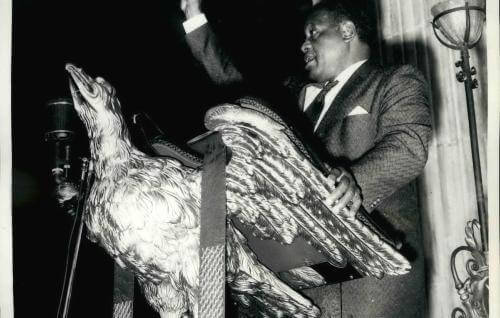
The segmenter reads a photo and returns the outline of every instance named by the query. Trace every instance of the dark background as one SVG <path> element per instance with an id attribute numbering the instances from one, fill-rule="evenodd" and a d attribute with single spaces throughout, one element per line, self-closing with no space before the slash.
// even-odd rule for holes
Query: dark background
<path id="1" fill-rule="evenodd" d="M 56 205 L 53 192 L 51 145 L 44 141 L 47 119 L 46 103 L 51 99 L 70 97 L 65 63 L 71 62 L 83 68 L 92 76 L 100 76 L 106 79 L 116 88 L 126 118 L 139 111 L 147 112 L 172 141 L 181 144 L 203 132 L 203 115 L 208 108 L 231 97 L 231 90 L 217 88 L 212 85 L 201 68 L 194 60 L 185 42 L 182 26 L 183 16 L 178 8 L 179 1 L 149 1 L 140 5 L 136 2 L 110 1 L 50 1 L 16 0 L 13 4 L 13 55 L 12 96 L 14 203 L 13 221 L 14 239 L 14 285 L 16 317 L 55 317 L 61 290 L 69 233 L 73 219 Z M 204 2 L 207 16 L 238 65 L 257 85 L 268 86 L 268 82 L 278 82 L 286 73 L 300 68 L 302 57 L 299 50 L 302 39 L 301 14 L 309 1 L 273 0 L 216 0 Z M 111 317 L 112 285 L 112 262 L 100 247 L 83 239 L 76 277 L 70 317 Z M 136 303 L 136 317 L 154 316 L 140 298 Z M 86 154 L 86 137 L 75 137 L 75 153 Z"/>

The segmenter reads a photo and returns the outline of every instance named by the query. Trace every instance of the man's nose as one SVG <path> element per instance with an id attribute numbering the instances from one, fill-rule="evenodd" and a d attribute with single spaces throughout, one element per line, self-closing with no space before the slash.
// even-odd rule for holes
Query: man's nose
<path id="1" fill-rule="evenodd" d="M 304 53 L 305 53 L 311 48 L 311 44 L 309 40 L 307 38 L 303 43 L 301 47 L 301 51 Z"/>

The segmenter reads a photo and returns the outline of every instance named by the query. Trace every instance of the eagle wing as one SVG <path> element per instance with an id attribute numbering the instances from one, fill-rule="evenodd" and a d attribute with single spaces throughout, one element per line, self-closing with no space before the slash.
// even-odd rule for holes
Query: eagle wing
<path id="1" fill-rule="evenodd" d="M 361 274 L 382 278 L 384 274 L 399 275 L 407 273 L 411 267 L 409 263 L 379 232 L 373 231 L 373 227 L 368 225 L 366 219 L 360 220 L 348 211 L 326 205 L 324 201 L 336 186 L 311 163 L 311 156 L 281 118 L 267 107 L 253 101 L 237 104 L 224 104 L 209 110 L 205 117 L 205 124 L 208 129 L 221 132 L 224 142 L 231 152 L 231 157 L 226 169 L 227 203 L 228 213 L 243 223 L 252 225 L 255 235 L 262 239 L 272 239 L 284 244 L 291 244 L 297 236 L 301 236 L 319 251 L 325 255 L 331 264 L 337 267 L 343 267 L 350 262 Z"/>

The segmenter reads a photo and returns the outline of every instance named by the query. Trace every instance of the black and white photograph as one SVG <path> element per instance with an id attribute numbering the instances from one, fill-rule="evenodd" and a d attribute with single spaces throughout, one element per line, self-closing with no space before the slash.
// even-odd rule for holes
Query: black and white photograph
<path id="1" fill-rule="evenodd" d="M 495 302 L 499 287 L 499 85 L 500 81 L 499 2 L 494 0 L 161 0 L 145 2 L 0 0 L 0 318 L 47 317 L 160 318 L 283 317 L 312 318 L 475 318 L 500 317 L 500 305 Z"/>

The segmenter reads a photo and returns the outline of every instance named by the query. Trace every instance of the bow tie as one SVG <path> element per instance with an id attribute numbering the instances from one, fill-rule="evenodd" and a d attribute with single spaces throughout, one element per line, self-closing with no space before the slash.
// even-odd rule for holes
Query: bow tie
<path id="1" fill-rule="evenodd" d="M 326 89 L 327 91 L 337 84 L 338 84 L 338 81 L 336 80 L 329 80 L 319 83 L 315 82 L 307 84 L 306 87 L 313 87 L 321 89 Z"/>

